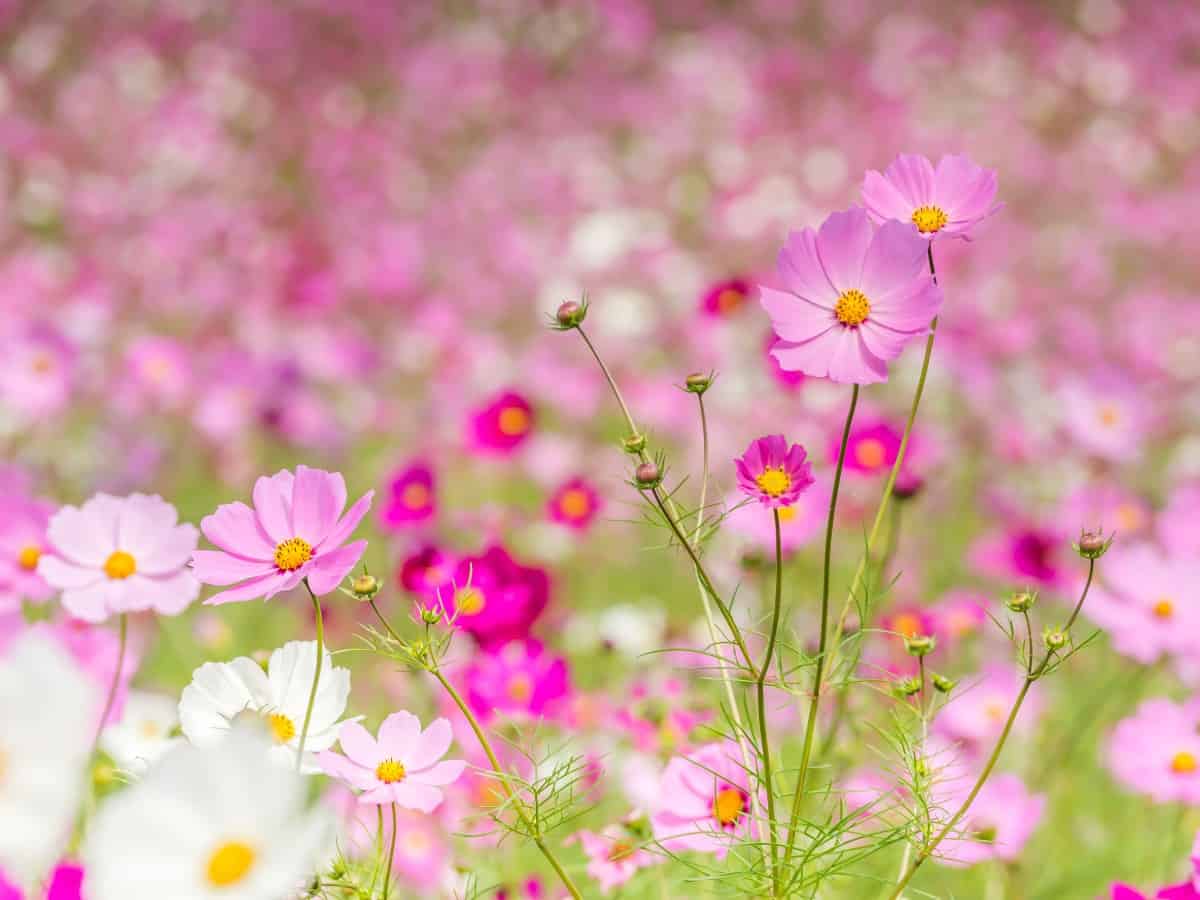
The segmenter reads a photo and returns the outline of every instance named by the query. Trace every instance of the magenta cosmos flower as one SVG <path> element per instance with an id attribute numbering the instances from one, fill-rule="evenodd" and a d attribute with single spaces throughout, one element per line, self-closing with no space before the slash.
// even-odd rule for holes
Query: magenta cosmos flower
<path id="1" fill-rule="evenodd" d="M 730 278 L 712 284 L 704 293 L 701 299 L 700 308 L 703 313 L 711 317 L 722 318 L 732 315 L 744 307 L 752 292 L 753 286 L 744 278 Z"/>
<path id="2" fill-rule="evenodd" d="M 454 782 L 461 776 L 466 766 L 463 760 L 441 760 L 451 745 L 452 731 L 449 720 L 440 717 L 422 731 L 419 719 L 413 714 L 402 711 L 388 716 L 380 727 L 377 740 L 362 726 L 355 722 L 344 724 L 338 736 L 343 755 L 328 750 L 318 754 L 318 761 L 325 772 L 361 792 L 359 804 L 392 804 L 426 813 L 436 810 L 444 798 L 441 788 Z"/>
<path id="3" fill-rule="evenodd" d="M 745 840 L 755 833 L 751 812 L 749 780 L 735 742 L 725 741 L 701 746 L 687 756 L 676 756 L 670 760 L 661 778 L 651 821 L 654 837 L 669 851 L 693 850 L 712 853 L 722 860 L 735 840 Z"/>
<path id="4" fill-rule="evenodd" d="M 866 173 L 862 189 L 863 204 L 874 220 L 881 223 L 891 220 L 914 224 L 921 235 L 929 239 L 945 236 L 967 239 L 971 229 L 1001 207 L 995 201 L 997 190 L 997 172 L 976 165 L 964 155 L 944 155 L 935 167 L 926 157 L 901 153 L 882 174 L 873 170 Z"/>
<path id="5" fill-rule="evenodd" d="M 576 477 L 568 480 L 556 489 L 547 503 L 547 516 L 552 521 L 576 531 L 585 531 L 595 519 L 601 507 L 599 494 L 586 480 Z"/>
<path id="6" fill-rule="evenodd" d="M 842 383 L 866 384 L 887 381 L 887 363 L 897 357 L 907 343 L 926 334 L 940 307 L 943 296 L 927 271 L 926 244 L 913 224 L 889 221 L 875 231 L 865 210 L 854 208 L 830 215 L 817 231 L 809 229 L 791 233 L 779 257 L 778 274 L 783 290 L 761 286 L 762 304 L 780 341 L 771 352 L 783 369 Z"/>
<path id="7" fill-rule="evenodd" d="M 534 415 L 532 407 L 523 396 L 508 389 L 494 397 L 472 415 L 469 430 L 470 446 L 478 452 L 489 455 L 506 455 L 512 452 L 528 438 L 534 426 Z"/>
<path id="8" fill-rule="evenodd" d="M 75 618 L 96 624 L 115 614 L 152 610 L 169 616 L 181 613 L 198 596 L 200 584 L 186 566 L 199 538 L 192 524 L 179 524 L 176 509 L 157 495 L 134 494 L 124 498 L 98 493 L 80 507 L 64 506 L 51 517 L 45 534 L 51 551 L 40 555 L 36 572 L 51 586 L 62 591 L 62 606 Z"/>
<path id="9" fill-rule="evenodd" d="M 387 498 L 380 511 L 380 524 L 384 529 L 394 531 L 406 527 L 417 526 L 432 519 L 436 511 L 435 495 L 436 477 L 433 468 L 423 461 L 415 461 L 397 470 L 391 476 L 385 493 Z"/>
<path id="10" fill-rule="evenodd" d="M 197 551 L 192 555 L 196 575 L 205 585 L 237 585 L 208 598 L 204 603 L 212 605 L 269 597 L 291 589 L 305 579 L 314 593 L 321 596 L 333 590 L 357 563 L 368 544 L 363 540 L 344 544 L 369 509 L 374 491 L 369 491 L 342 515 L 348 497 L 343 475 L 299 465 L 294 473 L 285 470 L 258 479 L 253 490 L 254 509 L 240 502 L 225 504 L 201 521 L 201 530 L 218 551 Z"/>
<path id="11" fill-rule="evenodd" d="M 742 456 L 734 460 L 739 488 L 747 496 L 757 500 L 768 508 L 790 507 L 814 481 L 805 449 L 799 444 L 788 445 L 783 435 L 770 435 L 753 441 Z"/>
<path id="12" fill-rule="evenodd" d="M 465 670 L 463 679 L 469 703 L 479 716 L 487 720 L 498 714 L 516 718 L 552 718 L 561 708 L 570 695 L 568 668 L 564 659 L 547 651 L 538 640 L 511 641 L 503 646 L 480 653 Z"/>

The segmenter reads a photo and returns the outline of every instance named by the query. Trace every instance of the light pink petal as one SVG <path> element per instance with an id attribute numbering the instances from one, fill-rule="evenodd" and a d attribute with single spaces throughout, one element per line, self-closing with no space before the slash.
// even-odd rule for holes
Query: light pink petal
<path id="1" fill-rule="evenodd" d="M 72 617 L 91 623 L 101 623 L 110 616 L 109 600 L 111 580 L 107 579 L 103 580 L 84 587 L 64 590 L 61 597 L 62 606 Z"/>
<path id="2" fill-rule="evenodd" d="M 350 536 L 371 507 L 374 491 L 370 490 L 359 499 L 345 514 L 316 549 L 319 550 L 335 548 L 345 542 Z"/>
<path id="3" fill-rule="evenodd" d="M 356 790 L 365 791 L 377 787 L 379 783 L 373 772 L 358 765 L 346 757 L 331 751 L 324 751 L 316 755 L 316 760 L 322 771 L 334 778 L 341 780 Z"/>
<path id="4" fill-rule="evenodd" d="M 291 473 L 283 470 L 270 477 L 264 476 L 258 478 L 253 489 L 253 497 L 255 513 L 263 529 L 274 546 L 295 536 L 292 520 L 291 502 L 294 479 Z"/>
<path id="5" fill-rule="evenodd" d="M 104 494 L 98 494 L 85 503 L 82 508 L 68 506 L 60 509 L 50 519 L 47 531 L 48 539 L 59 555 L 69 560 L 86 566 L 101 567 L 116 548 L 117 524 L 122 502 L 119 498 Z"/>
<path id="6" fill-rule="evenodd" d="M 368 543 L 364 540 L 359 540 L 333 551 L 321 554 L 311 563 L 305 569 L 310 587 L 317 596 L 322 596 L 334 590 L 338 585 L 352 570 L 365 551 Z"/>
<path id="7" fill-rule="evenodd" d="M 856 207 L 844 211 L 832 213 L 821 226 L 817 238 L 816 247 L 823 269 L 838 294 L 860 287 L 863 262 L 873 234 L 873 228 L 865 210 Z"/>
<path id="8" fill-rule="evenodd" d="M 204 584 L 224 586 L 237 583 L 247 579 L 259 577 L 278 572 L 273 563 L 264 561 L 244 559 L 229 554 L 223 551 L 209 551 L 197 550 L 192 555 L 193 570 L 197 578 Z"/>
<path id="9" fill-rule="evenodd" d="M 247 601 L 252 599 L 263 598 L 285 589 L 291 573 L 283 572 L 273 572 L 249 580 L 236 587 L 218 593 L 206 599 L 203 605 L 221 605 L 226 603 Z"/>
<path id="10" fill-rule="evenodd" d="M 416 744 L 406 757 L 405 763 L 412 771 L 418 771 L 429 767 L 443 757 L 449 749 L 453 736 L 450 722 L 444 718 L 439 718 L 430 724 L 422 733 Z"/>
<path id="11" fill-rule="evenodd" d="M 894 331 L 869 321 L 859 328 L 859 335 L 863 344 L 867 350 L 876 357 L 882 360 L 889 361 L 899 356 L 903 349 L 916 336 L 910 333 Z"/>
<path id="12" fill-rule="evenodd" d="M 775 346 L 770 352 L 785 371 L 798 371 L 813 377 L 827 377 L 828 371 L 829 359 L 842 334 L 847 330 L 842 325 L 837 325 L 808 341 L 796 344 L 788 343 Z"/>
<path id="13" fill-rule="evenodd" d="M 811 339 L 827 329 L 837 321 L 832 310 L 821 307 L 798 296 L 762 286 L 760 289 L 761 303 L 771 320 L 772 328 L 779 337 L 787 341 L 799 343 Z"/>
<path id="14" fill-rule="evenodd" d="M 916 277 L 927 270 L 928 241 L 921 237 L 915 225 L 889 220 L 883 224 L 876 233 L 866 253 L 863 266 L 861 287 L 869 300 L 890 293 L 903 286 L 911 284 Z"/>
<path id="15" fill-rule="evenodd" d="M 838 294 L 822 266 L 817 250 L 817 234 L 812 228 L 791 232 L 779 254 L 777 268 L 787 290 L 814 303 L 828 304 L 831 309 Z"/>
<path id="16" fill-rule="evenodd" d="M 191 571 L 182 570 L 173 574 L 165 576 L 144 576 L 139 573 L 128 579 L 131 588 L 143 592 L 148 599 L 148 604 L 145 608 L 153 609 L 160 614 L 171 616 L 180 614 L 198 598 L 201 585 Z"/>
<path id="17" fill-rule="evenodd" d="M 171 529 L 161 537 L 154 549 L 147 553 L 135 554 L 138 571 L 153 575 L 165 575 L 182 569 L 188 562 L 198 543 L 199 532 L 194 525 L 184 523 Z"/>
<path id="18" fill-rule="evenodd" d="M 84 587 L 106 579 L 102 569 L 78 566 L 57 557 L 47 554 L 40 557 L 37 570 L 39 575 L 52 586 L 60 590 Z"/>
<path id="19" fill-rule="evenodd" d="M 133 494 L 124 499 L 118 518 L 116 544 L 117 548 L 130 553 L 139 563 L 160 544 L 178 522 L 178 516 L 174 507 L 156 495 Z"/>
<path id="20" fill-rule="evenodd" d="M 201 531 L 212 544 L 230 553 L 243 558 L 267 561 L 273 561 L 275 545 L 262 529 L 252 509 L 243 503 L 235 502 L 221 505 L 214 513 L 201 520 Z"/>
<path id="21" fill-rule="evenodd" d="M 338 735 L 338 740 L 345 755 L 356 764 L 372 771 L 388 756 L 367 729 L 357 722 L 347 722 L 341 728 Z"/>
<path id="22" fill-rule="evenodd" d="M 893 183 L 908 202 L 911 210 L 933 203 L 934 177 L 934 169 L 929 160 L 922 156 L 909 154 L 900 154 L 885 171 L 886 177 Z"/>
<path id="23" fill-rule="evenodd" d="M 934 203 L 943 209 L 953 220 L 975 219 L 986 215 L 994 204 L 997 188 L 997 179 L 995 171 L 981 168 L 964 155 L 947 155 L 940 159 L 935 171 L 933 195 Z"/>
<path id="24" fill-rule="evenodd" d="M 296 470 L 292 499 L 292 521 L 296 535 L 308 541 L 311 546 L 318 547 L 333 528 L 345 505 L 346 491 L 344 479 L 340 473 L 331 473 L 301 465 Z"/>
<path id="25" fill-rule="evenodd" d="M 872 304 L 870 320 L 879 325 L 899 331 L 924 334 L 935 316 L 939 313 L 943 300 L 942 292 L 930 278 L 920 276 L 905 288 L 884 296 Z"/>
<path id="26" fill-rule="evenodd" d="M 848 384 L 868 384 L 886 381 L 887 375 L 886 363 L 866 350 L 856 329 L 843 329 L 841 337 L 829 359 L 829 377 L 833 382 Z"/>
<path id="27" fill-rule="evenodd" d="M 415 782 L 437 786 L 445 786 L 457 781 L 465 769 L 467 764 L 462 760 L 447 760 L 438 763 L 427 769 L 416 773 L 412 776 Z"/>
<path id="28" fill-rule="evenodd" d="M 432 812 L 441 804 L 443 797 L 442 791 L 435 787 L 414 782 L 409 780 L 390 785 L 393 801 L 402 807 L 426 813 Z"/>
<path id="29" fill-rule="evenodd" d="M 866 173 L 861 191 L 864 206 L 876 221 L 880 224 L 887 220 L 893 219 L 903 222 L 910 222 L 915 208 L 889 179 L 877 171 L 872 170 Z"/>
<path id="30" fill-rule="evenodd" d="M 401 711 L 388 716 L 380 726 L 378 742 L 383 753 L 408 764 L 411 751 L 421 732 L 421 726 L 418 717 L 406 711 Z"/>

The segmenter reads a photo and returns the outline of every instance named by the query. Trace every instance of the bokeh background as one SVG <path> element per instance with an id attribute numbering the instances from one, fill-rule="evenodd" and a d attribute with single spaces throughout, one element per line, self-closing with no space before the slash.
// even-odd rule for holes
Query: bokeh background
<path id="1" fill-rule="evenodd" d="M 1002 208 L 970 242 L 939 242 L 937 265 L 946 300 L 911 465 L 912 497 L 899 506 L 891 587 L 881 592 L 881 615 L 951 628 L 937 666 L 959 678 L 1010 662 L 1011 650 L 978 612 L 1014 588 L 1039 587 L 1048 605 L 1065 599 L 1081 568 L 1068 543 L 1086 525 L 1195 556 L 1200 468 L 1200 316 L 1194 223 L 1200 183 L 1200 7 L 1189 0 L 887 3 L 861 0 L 394 2 L 367 0 L 0 3 L 0 438 L 9 461 L 49 500 L 77 503 L 97 490 L 161 492 L 193 523 L 224 501 L 246 498 L 256 475 L 301 462 L 345 471 L 353 495 L 376 488 L 367 565 L 388 583 L 380 602 L 400 617 L 409 607 L 399 567 L 424 548 L 469 555 L 495 543 L 550 577 L 550 602 L 534 630 L 570 667 L 560 726 L 607 766 L 593 828 L 650 802 L 630 760 L 660 762 L 684 740 L 667 709 L 692 709 L 697 727 L 718 708 L 711 682 L 650 649 L 704 643 L 694 585 L 681 555 L 643 523 L 619 440 L 626 432 L 594 362 L 576 335 L 547 328 L 559 302 L 588 297 L 588 330 L 693 505 L 701 471 L 696 401 L 678 387 L 689 372 L 716 372 L 708 403 L 715 502 L 733 491 L 732 458 L 759 434 L 782 432 L 810 449 L 818 484 L 789 528 L 788 589 L 796 644 L 811 640 L 818 589 L 818 533 L 847 389 L 783 375 L 769 361 L 769 326 L 754 297 L 786 235 L 856 201 L 863 174 L 904 153 L 962 152 L 999 173 Z M 1142 696 L 1188 697 L 1200 652 L 1131 660 L 1105 634 L 1045 691 L 1029 730 L 1004 759 L 1048 805 L 1018 859 L 923 873 L 926 890 L 954 897 L 1094 897 L 1113 879 L 1150 883 L 1177 877 L 1197 816 L 1123 788 L 1107 769 L 1107 732 Z M 177 693 L 199 662 L 270 648 L 313 627 L 299 597 L 191 613 L 146 630 L 139 685 Z M 908 350 L 887 385 L 864 392 L 863 439 L 876 441 L 849 475 L 840 523 L 835 596 L 845 589 L 911 396 L 920 353 Z M 770 530 L 735 512 L 707 547 L 714 569 L 755 618 Z M 426 684 L 364 658 L 355 672 L 358 711 L 435 706 Z M 527 418 L 499 448 L 472 438 L 476 416 L 517 405 Z M 866 731 L 828 760 L 830 777 L 882 764 Z M 537 862 L 501 851 L 485 863 L 488 878 L 517 890 Z M 352 648 L 362 611 L 349 601 L 329 607 L 333 645 Z M 402 515 L 411 467 L 429 474 L 430 513 Z M 898 668 L 896 636 L 881 634 L 865 652 L 883 672 Z M 562 497 L 576 478 L 588 489 L 587 521 L 575 522 Z M 856 713 L 868 722 L 879 701 L 867 690 Z M 844 896 L 871 896 L 871 885 L 847 883 Z M 451 825 L 429 840 L 454 848 Z"/>

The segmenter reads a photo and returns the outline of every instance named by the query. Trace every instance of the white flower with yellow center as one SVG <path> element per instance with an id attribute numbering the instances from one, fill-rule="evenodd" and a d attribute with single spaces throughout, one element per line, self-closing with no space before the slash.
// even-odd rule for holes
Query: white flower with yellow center
<path id="1" fill-rule="evenodd" d="M 130 690 L 119 721 L 105 728 L 100 738 L 100 748 L 111 757 L 115 765 L 125 771 L 139 775 L 181 740 L 176 733 L 178 722 L 178 703 L 172 696 L 136 690 Z"/>
<path id="2" fill-rule="evenodd" d="M 0 870 L 23 883 L 42 876 L 65 848 L 85 785 L 86 765 L 100 708 L 99 690 L 60 646 L 44 634 L 32 629 L 16 640 L 0 660 Z"/>
<path id="3" fill-rule="evenodd" d="M 301 886 L 319 868 L 328 851 L 332 824 L 326 813 L 306 810 L 306 783 L 295 772 L 271 762 L 264 750 L 264 737 L 254 729 L 241 727 L 212 747 L 178 746 L 153 765 L 139 782 L 105 800 L 91 824 L 82 852 L 89 900 L 273 900 L 300 895 Z"/>
<path id="4" fill-rule="evenodd" d="M 192 682 L 184 689 L 179 705 L 179 718 L 183 734 L 193 745 L 206 746 L 222 741 L 236 721 L 251 720 L 259 724 L 270 738 L 269 755 L 282 765 L 294 767 L 316 664 L 316 642 L 289 642 L 271 654 L 266 671 L 252 659 L 243 656 L 226 663 L 207 662 L 194 672 Z M 350 670 L 334 666 L 330 653 L 324 651 L 321 676 L 311 715 L 302 771 L 309 773 L 320 771 L 312 761 L 313 754 L 330 748 L 336 741 L 350 691 Z"/>

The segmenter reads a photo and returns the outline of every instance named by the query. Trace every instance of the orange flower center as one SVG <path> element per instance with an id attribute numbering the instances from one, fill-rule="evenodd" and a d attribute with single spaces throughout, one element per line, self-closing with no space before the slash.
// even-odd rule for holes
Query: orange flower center
<path id="1" fill-rule="evenodd" d="M 718 295 L 716 299 L 716 305 L 719 311 L 723 313 L 732 312 L 741 306 L 746 298 L 744 293 L 738 290 L 731 288 L 725 288 Z"/>
<path id="2" fill-rule="evenodd" d="M 406 486 L 402 493 L 402 502 L 409 509 L 420 509 L 428 505 L 430 498 L 430 492 L 426 486 L 420 483 L 413 482 Z"/>
<path id="3" fill-rule="evenodd" d="M 857 443 L 855 447 L 855 458 L 859 465 L 865 468 L 878 468 L 883 464 L 885 457 L 885 450 L 882 442 L 874 438 L 867 438 Z"/>
<path id="4" fill-rule="evenodd" d="M 110 555 L 103 566 L 104 572 L 110 579 L 119 580 L 127 578 L 136 572 L 136 562 L 133 556 L 123 550 L 117 550 Z"/>
<path id="5" fill-rule="evenodd" d="M 587 492 L 578 488 L 573 488 L 564 492 L 559 502 L 559 506 L 563 515 L 571 519 L 581 519 L 587 516 L 591 508 L 591 501 Z"/>
<path id="6" fill-rule="evenodd" d="M 857 327 L 867 320 L 870 313 L 871 306 L 869 299 L 859 289 L 850 289 L 840 295 L 835 305 L 834 312 L 837 319 L 841 324 L 850 327 Z"/>
<path id="7" fill-rule="evenodd" d="M 497 426 L 501 433 L 507 436 L 512 437 L 521 435 L 528 431 L 530 424 L 529 414 L 522 407 L 510 406 L 502 409 L 498 415 Z"/>
<path id="8" fill-rule="evenodd" d="M 39 546 L 29 545 L 22 548 L 19 553 L 17 559 L 18 564 L 23 570 L 30 571 L 34 571 L 37 567 L 42 552 Z"/>
<path id="9" fill-rule="evenodd" d="M 1192 753 L 1185 751 L 1180 751 L 1173 756 L 1170 765 L 1171 770 L 1178 774 L 1190 774 L 1196 771 L 1199 765 L 1196 757 Z"/>
<path id="10" fill-rule="evenodd" d="M 1165 597 L 1158 600 L 1155 604 L 1152 609 L 1153 614 L 1156 618 L 1165 620 L 1173 617 L 1174 605 L 1171 599 Z"/>
<path id="11" fill-rule="evenodd" d="M 297 536 L 277 544 L 274 555 L 274 560 L 278 568 L 283 571 L 294 571 L 313 558 L 312 547 L 307 541 Z"/>
<path id="12" fill-rule="evenodd" d="M 713 816 L 722 827 L 734 825 L 742 814 L 744 807 L 744 802 L 742 794 L 737 788 L 727 787 L 717 792 L 713 804 Z"/>

